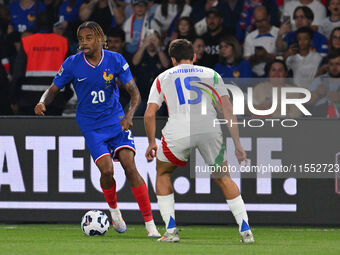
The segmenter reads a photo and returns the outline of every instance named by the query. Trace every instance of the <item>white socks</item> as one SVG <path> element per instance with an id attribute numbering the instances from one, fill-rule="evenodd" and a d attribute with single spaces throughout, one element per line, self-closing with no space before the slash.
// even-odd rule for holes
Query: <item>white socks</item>
<path id="1" fill-rule="evenodd" d="M 244 202 L 240 194 L 239 196 L 235 198 L 230 200 L 226 200 L 230 209 L 234 216 L 238 225 L 239 225 L 239 231 L 242 232 L 250 229 L 248 223 L 248 218 Z"/>
<path id="2" fill-rule="evenodd" d="M 162 218 L 166 225 L 166 229 L 169 233 L 173 233 L 176 228 L 175 217 L 174 202 L 175 204 L 174 197 L 174 193 L 164 196 L 157 195 L 158 204 Z M 244 202 L 240 194 L 239 196 L 235 198 L 230 200 L 226 200 L 230 209 L 234 216 L 239 227 L 239 231 L 242 232 L 250 229 L 248 223 L 248 218 Z"/>
<path id="3" fill-rule="evenodd" d="M 115 208 L 111 208 L 110 206 L 109 210 L 111 213 L 112 214 L 113 212 L 114 215 L 121 216 L 121 213 L 118 207 L 118 206 Z"/>
<path id="4" fill-rule="evenodd" d="M 174 193 L 172 193 L 172 194 L 164 196 L 157 195 L 158 203 L 158 204 L 162 218 L 166 225 L 166 231 L 170 233 L 172 233 L 175 231 L 176 227 L 175 219 L 174 202 L 175 204 L 174 197 Z"/>
<path id="5" fill-rule="evenodd" d="M 147 232 L 152 232 L 157 231 L 154 221 L 155 220 L 150 220 L 152 221 L 145 222 L 145 224 Z"/>

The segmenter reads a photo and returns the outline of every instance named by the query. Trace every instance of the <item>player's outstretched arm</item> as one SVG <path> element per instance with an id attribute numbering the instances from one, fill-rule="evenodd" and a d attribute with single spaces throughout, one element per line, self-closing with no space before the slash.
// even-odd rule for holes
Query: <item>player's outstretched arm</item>
<path id="1" fill-rule="evenodd" d="M 38 104 L 36 105 L 34 110 L 36 115 L 38 115 L 43 116 L 46 111 L 46 106 L 47 106 L 54 100 L 55 96 L 59 93 L 60 90 L 53 82 L 50 87 L 45 91 L 40 99 Z"/>
<path id="2" fill-rule="evenodd" d="M 227 121 L 228 129 L 235 145 L 235 154 L 238 160 L 239 164 L 243 161 L 245 161 L 246 166 L 248 162 L 246 153 L 243 148 L 240 142 L 239 135 L 239 130 L 237 125 L 230 125 L 231 122 L 234 123 L 238 122 L 236 117 L 233 113 L 233 107 L 230 101 L 228 96 L 223 96 L 221 97 L 222 103 L 222 108 L 224 116 L 224 117 Z"/>
<path id="3" fill-rule="evenodd" d="M 157 104 L 153 103 L 149 103 L 145 112 L 144 117 L 144 123 L 146 132 L 148 139 L 149 144 L 147 149 L 145 155 L 148 161 L 152 161 L 153 159 L 156 155 L 157 150 L 157 146 L 155 138 L 156 126 L 156 112 L 158 111 L 159 107 Z"/>
<path id="4" fill-rule="evenodd" d="M 121 122 L 122 128 L 122 130 L 129 130 L 132 126 L 133 125 L 132 121 L 134 114 L 138 107 L 141 101 L 141 98 L 140 93 L 138 89 L 134 80 L 133 79 L 131 80 L 123 86 L 130 96 L 130 105 L 129 109 L 124 118 Z"/>

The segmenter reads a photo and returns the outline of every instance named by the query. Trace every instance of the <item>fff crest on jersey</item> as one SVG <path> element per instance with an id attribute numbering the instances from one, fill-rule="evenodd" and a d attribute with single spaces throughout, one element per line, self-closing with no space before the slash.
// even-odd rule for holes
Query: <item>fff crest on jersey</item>
<path id="1" fill-rule="evenodd" d="M 234 72 L 233 70 L 233 75 L 235 78 L 239 78 L 240 74 L 241 73 L 237 70 L 235 70 Z"/>
<path id="2" fill-rule="evenodd" d="M 36 18 L 34 15 L 30 14 L 27 15 L 27 20 L 30 22 L 34 22 Z"/>
<path id="3" fill-rule="evenodd" d="M 110 69 L 105 69 L 104 74 L 103 72 L 103 77 L 107 86 L 110 86 L 111 84 L 111 80 L 112 82 L 114 75 L 112 73 L 108 73 L 110 72 Z"/>

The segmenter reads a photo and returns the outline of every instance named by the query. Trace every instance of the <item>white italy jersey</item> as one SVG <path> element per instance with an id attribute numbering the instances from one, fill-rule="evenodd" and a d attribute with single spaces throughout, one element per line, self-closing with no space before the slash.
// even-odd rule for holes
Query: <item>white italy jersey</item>
<path id="1" fill-rule="evenodd" d="M 217 113 L 215 107 L 221 107 L 221 96 L 228 96 L 228 92 L 221 77 L 212 69 L 205 67 L 188 64 L 181 64 L 165 71 L 158 76 L 153 83 L 150 92 L 148 103 L 155 103 L 160 107 L 164 101 L 167 105 L 169 116 L 168 122 L 162 131 L 163 136 L 168 139 L 178 139 L 195 134 L 220 131 L 220 127 L 213 128 L 213 122 L 217 117 Z"/>

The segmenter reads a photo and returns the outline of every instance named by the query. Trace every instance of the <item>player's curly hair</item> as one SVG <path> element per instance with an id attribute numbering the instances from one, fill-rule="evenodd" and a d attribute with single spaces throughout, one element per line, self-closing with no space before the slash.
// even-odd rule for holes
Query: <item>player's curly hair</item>
<path id="1" fill-rule="evenodd" d="M 90 29 L 94 32 L 95 36 L 99 37 L 101 41 L 103 49 L 107 49 L 107 46 L 106 37 L 100 25 L 97 23 L 93 21 L 86 21 L 79 26 L 77 30 L 77 36 L 79 36 L 80 31 L 85 28 L 89 28 Z"/>

